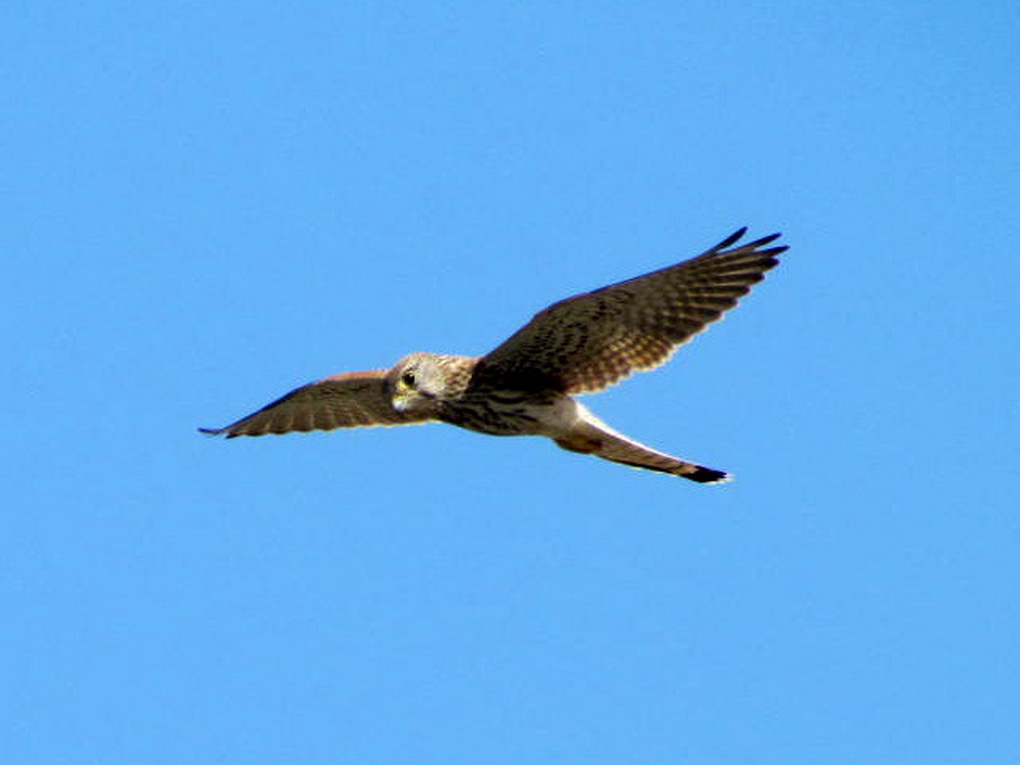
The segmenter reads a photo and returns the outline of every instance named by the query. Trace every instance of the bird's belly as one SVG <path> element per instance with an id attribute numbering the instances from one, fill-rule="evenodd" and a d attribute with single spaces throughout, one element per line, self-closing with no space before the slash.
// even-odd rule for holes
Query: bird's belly
<path id="1" fill-rule="evenodd" d="M 511 391 L 507 392 L 494 392 L 467 397 L 455 403 L 451 402 L 444 408 L 441 419 L 448 423 L 471 430 L 491 435 L 507 436 L 520 435 L 553 435 L 559 433 L 576 419 L 576 405 L 573 400 L 559 393 L 536 394 Z"/>

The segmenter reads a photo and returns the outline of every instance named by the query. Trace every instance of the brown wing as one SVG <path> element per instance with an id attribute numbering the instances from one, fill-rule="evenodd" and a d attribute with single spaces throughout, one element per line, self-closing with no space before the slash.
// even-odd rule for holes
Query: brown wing
<path id="1" fill-rule="evenodd" d="M 654 368 L 667 360 L 674 350 L 717 319 L 779 262 L 776 256 L 786 250 L 786 246 L 765 247 L 781 235 L 776 234 L 730 249 L 747 231 L 744 227 L 708 251 L 688 261 L 552 304 L 479 362 L 474 384 L 499 388 L 511 384 L 527 387 L 552 386 L 571 394 L 602 390 L 633 372 Z"/>
<path id="2" fill-rule="evenodd" d="M 385 384 L 387 370 L 375 370 L 334 375 L 298 388 L 250 415 L 224 428 L 198 430 L 211 435 L 226 434 L 228 438 L 294 432 L 380 425 L 400 425 L 428 421 L 419 417 L 406 415 L 393 409 Z"/>

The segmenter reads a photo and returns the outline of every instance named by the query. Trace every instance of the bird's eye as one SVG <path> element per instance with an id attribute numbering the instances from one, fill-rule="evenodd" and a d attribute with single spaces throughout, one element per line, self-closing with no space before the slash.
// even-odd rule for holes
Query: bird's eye
<path id="1" fill-rule="evenodd" d="M 415 384 L 416 380 L 415 375 L 413 371 L 405 371 L 401 376 L 400 380 L 403 385 L 409 388 L 413 388 Z"/>

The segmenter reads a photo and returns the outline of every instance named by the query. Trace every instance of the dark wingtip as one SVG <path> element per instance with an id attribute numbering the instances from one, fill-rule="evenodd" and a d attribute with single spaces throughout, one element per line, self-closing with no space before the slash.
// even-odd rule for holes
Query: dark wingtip
<path id="1" fill-rule="evenodd" d="M 216 436 L 221 435 L 224 431 L 224 429 L 220 429 L 200 428 L 202 427 L 198 428 L 197 427 L 197 431 L 205 435 L 212 436 Z"/>
<path id="2" fill-rule="evenodd" d="M 745 225 L 727 237 L 713 249 L 719 250 L 724 249 L 732 245 L 745 235 L 748 229 Z"/>
<path id="3" fill-rule="evenodd" d="M 782 236 L 782 232 L 777 232 L 761 238 L 744 246 L 752 248 L 757 248 L 768 244 L 776 240 Z M 784 250 L 788 248 L 783 245 Z"/>
<path id="4" fill-rule="evenodd" d="M 698 466 L 694 472 L 682 474 L 682 477 L 701 483 L 710 484 L 727 482 L 731 480 L 731 475 L 725 472 L 708 468 L 702 466 Z"/>

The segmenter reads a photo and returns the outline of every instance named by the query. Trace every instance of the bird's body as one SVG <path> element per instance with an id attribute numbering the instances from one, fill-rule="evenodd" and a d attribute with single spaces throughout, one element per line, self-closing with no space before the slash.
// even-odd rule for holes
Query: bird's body
<path id="1" fill-rule="evenodd" d="M 408 355 L 388 370 L 340 374 L 302 387 L 224 429 L 202 429 L 205 433 L 235 436 L 371 425 L 394 425 L 439 421 L 489 435 L 535 435 L 549 437 L 564 449 L 593 455 L 624 464 L 677 475 L 708 484 L 728 479 L 726 473 L 684 461 L 637 443 L 605 425 L 571 395 L 600 390 L 632 372 L 652 368 L 664 362 L 678 346 L 713 322 L 773 266 L 783 246 L 764 249 L 778 234 L 727 251 L 744 233 L 743 229 L 702 255 L 674 266 L 556 303 L 543 311 L 499 347 L 485 356 L 475 357 L 417 352 Z"/>
<path id="2" fill-rule="evenodd" d="M 574 400 L 562 393 L 548 388 L 528 390 L 510 387 L 496 388 L 472 384 L 480 358 L 418 352 L 406 357 L 396 364 L 388 382 L 394 387 L 393 404 L 395 409 L 406 414 L 437 420 L 481 433 L 500 436 L 527 435 L 551 435 L 557 433 L 574 419 Z"/>

